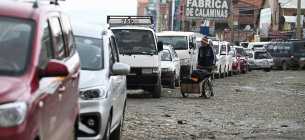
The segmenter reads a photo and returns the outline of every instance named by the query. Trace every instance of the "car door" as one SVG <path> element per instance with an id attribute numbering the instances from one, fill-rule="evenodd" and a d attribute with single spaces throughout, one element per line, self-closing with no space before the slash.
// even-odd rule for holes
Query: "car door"
<path id="1" fill-rule="evenodd" d="M 55 54 L 55 58 L 65 64 L 70 72 L 68 76 L 64 77 L 60 77 L 59 81 L 61 82 L 58 92 L 61 107 L 60 110 L 61 111 L 60 118 L 57 119 L 59 126 L 55 129 L 57 129 L 56 135 L 52 139 L 64 139 L 68 138 L 71 133 L 74 126 L 74 121 L 76 118 L 76 114 L 78 111 L 78 76 L 80 65 L 80 61 L 78 55 L 71 54 L 72 50 L 68 51 L 67 46 L 67 42 L 64 37 L 63 30 L 59 13 L 53 15 L 50 19 L 50 23 L 52 32 L 54 37 Z M 76 44 L 71 44 L 74 45 L 74 49 Z"/>
<path id="2" fill-rule="evenodd" d="M 113 125 L 117 125 L 119 123 L 122 116 L 123 111 L 125 102 L 126 94 L 126 77 L 124 77 L 121 75 L 111 75 L 110 78 L 113 84 L 112 101 L 113 111 L 112 128 L 113 126 Z M 113 62 L 109 64 L 112 69 L 113 64 L 117 62 L 119 62 L 119 57 L 118 50 L 116 45 L 114 36 L 110 36 L 109 39 L 109 50 L 111 54 L 109 59 Z"/>
<path id="3" fill-rule="evenodd" d="M 39 125 L 41 132 L 42 139 L 51 140 L 57 135 L 58 128 L 60 124 L 61 112 L 61 105 L 60 94 L 58 91 L 60 87 L 61 81 L 60 82 L 61 77 L 44 77 L 39 80 L 39 92 L 42 94 L 39 98 L 39 106 L 41 110 L 40 113 L 40 121 Z M 44 27 L 43 36 L 42 40 L 42 44 L 40 52 L 39 63 L 39 68 L 42 69 L 46 67 L 49 61 L 50 60 L 55 58 L 54 53 L 54 48 L 52 34 L 50 28 L 49 20 L 44 22 Z"/>

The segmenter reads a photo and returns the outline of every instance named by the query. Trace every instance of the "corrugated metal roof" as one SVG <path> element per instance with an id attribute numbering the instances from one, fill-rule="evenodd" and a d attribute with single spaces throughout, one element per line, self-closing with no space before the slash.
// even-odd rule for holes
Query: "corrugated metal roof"
<path id="1" fill-rule="evenodd" d="M 297 1 L 299 0 L 278 0 L 278 3 L 280 3 L 281 8 L 286 9 L 297 9 Z M 305 9 L 305 1 L 303 0 L 301 0 L 301 9 Z"/>
<path id="2" fill-rule="evenodd" d="M 296 21 L 296 16 L 284 16 L 286 24 L 287 23 L 295 23 Z"/>

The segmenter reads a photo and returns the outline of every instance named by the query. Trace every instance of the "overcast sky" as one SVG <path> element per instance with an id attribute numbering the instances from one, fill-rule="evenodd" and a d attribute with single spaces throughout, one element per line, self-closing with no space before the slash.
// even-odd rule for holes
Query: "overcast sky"
<path id="1" fill-rule="evenodd" d="M 107 21 L 106 22 L 107 15 L 136 15 L 137 13 L 137 0 L 66 0 L 62 2 L 60 2 L 60 4 L 68 13 L 72 22 L 85 22 L 104 25 Z"/>

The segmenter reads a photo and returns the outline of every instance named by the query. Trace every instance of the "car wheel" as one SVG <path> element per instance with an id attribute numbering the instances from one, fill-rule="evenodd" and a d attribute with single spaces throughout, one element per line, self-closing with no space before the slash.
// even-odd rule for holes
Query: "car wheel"
<path id="1" fill-rule="evenodd" d="M 288 63 L 284 62 L 282 64 L 282 68 L 285 72 L 287 69 L 287 64 Z"/>
<path id="2" fill-rule="evenodd" d="M 110 136 L 111 126 L 111 121 L 112 119 L 110 114 L 107 122 L 107 124 L 106 129 L 104 135 L 103 140 L 110 140 Z"/>
<path id="3" fill-rule="evenodd" d="M 169 84 L 170 89 L 175 89 L 175 71 L 172 79 Z"/>
<path id="4" fill-rule="evenodd" d="M 228 72 L 225 66 L 225 70 L 224 74 L 225 72 L 225 77 L 228 77 Z"/>
<path id="5" fill-rule="evenodd" d="M 233 70 L 229 71 L 229 76 L 232 76 L 232 71 Z"/>
<path id="6" fill-rule="evenodd" d="M 221 72 L 221 68 L 220 71 L 220 78 L 224 78 L 225 76 L 225 72 Z"/>
<path id="7" fill-rule="evenodd" d="M 270 68 L 267 68 L 263 70 L 266 72 L 270 72 Z"/>
<path id="8" fill-rule="evenodd" d="M 161 94 L 161 81 L 159 77 L 158 80 L 158 85 L 157 85 L 154 87 L 153 98 L 160 98 Z"/>
<path id="9" fill-rule="evenodd" d="M 176 78 L 178 79 L 175 79 L 175 87 L 180 87 L 180 75 Z"/>

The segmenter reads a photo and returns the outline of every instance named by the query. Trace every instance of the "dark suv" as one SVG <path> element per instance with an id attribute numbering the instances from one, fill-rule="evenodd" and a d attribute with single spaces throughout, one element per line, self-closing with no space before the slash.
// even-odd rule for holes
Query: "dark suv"
<path id="1" fill-rule="evenodd" d="M 0 8 L 0 106 L 0 140 L 34 140 L 38 139 L 49 140 L 56 140 L 75 139 L 78 126 L 79 107 L 78 102 L 78 88 L 80 68 L 80 60 L 77 51 L 68 15 L 62 11 L 59 5 L 55 2 L 45 4 L 41 4 L 37 2 L 5 1 L 1 1 Z"/>

